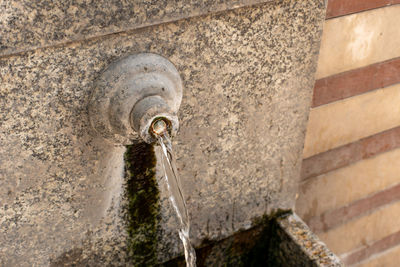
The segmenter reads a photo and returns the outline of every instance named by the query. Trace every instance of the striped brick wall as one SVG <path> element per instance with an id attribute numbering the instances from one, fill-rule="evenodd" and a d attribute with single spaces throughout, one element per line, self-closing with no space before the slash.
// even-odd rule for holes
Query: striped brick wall
<path id="1" fill-rule="evenodd" d="M 400 254 L 400 0 L 329 0 L 320 53 L 313 98 L 303 155 L 303 161 L 299 194 L 296 206 L 297 212 L 333 251 L 337 253 L 348 266 L 399 266 Z"/>

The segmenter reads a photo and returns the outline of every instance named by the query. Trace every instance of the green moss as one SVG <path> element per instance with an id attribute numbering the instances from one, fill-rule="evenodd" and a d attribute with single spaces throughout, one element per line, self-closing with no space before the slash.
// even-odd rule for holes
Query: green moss
<path id="1" fill-rule="evenodd" d="M 273 210 L 269 215 L 265 215 L 259 218 L 254 219 L 252 222 L 252 224 L 254 227 L 259 226 L 261 225 L 266 226 L 272 221 L 276 220 L 278 218 L 292 214 L 292 211 L 290 210 L 276 209 L 278 210 Z"/>
<path id="2" fill-rule="evenodd" d="M 127 210 L 127 224 L 128 240 L 127 240 L 129 256 L 132 263 L 136 266 L 153 266 L 156 264 L 157 250 L 157 234 L 159 226 L 160 206 L 158 184 L 157 186 L 155 164 L 156 166 L 156 159 L 153 146 L 145 143 L 138 143 L 140 144 L 129 145 L 124 156 L 125 163 L 126 193 L 128 201 Z"/>

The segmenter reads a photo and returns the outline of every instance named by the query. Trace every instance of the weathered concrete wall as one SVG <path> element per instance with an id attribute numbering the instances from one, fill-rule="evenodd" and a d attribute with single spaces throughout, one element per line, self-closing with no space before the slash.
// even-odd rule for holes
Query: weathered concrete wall
<path id="1" fill-rule="evenodd" d="M 15 51 L 8 47 L 0 59 L 1 90 L 0 187 L 0 261 L 3 266 L 46 265 L 68 257 L 80 262 L 93 258 L 105 264 L 123 265 L 126 260 L 127 222 L 123 155 L 126 148 L 107 143 L 90 128 L 87 107 L 94 81 L 109 64 L 120 57 L 137 52 L 153 52 L 170 59 L 180 72 L 184 83 L 183 99 L 179 115 L 181 128 L 174 142 L 185 195 L 193 225 L 191 235 L 196 246 L 206 239 L 222 239 L 241 229 L 250 228 L 253 220 L 275 209 L 291 209 L 294 204 L 306 123 L 310 102 L 322 23 L 324 15 L 324 1 L 291 1 L 287 0 L 245 7 L 128 31 L 123 27 L 119 33 L 93 36 L 89 39 L 55 45 L 47 40 L 34 44 L 19 39 L 15 44 Z M 160 171 L 156 175 L 160 190 L 159 259 L 164 260 L 181 253 L 181 247 L 176 230 L 176 220 L 167 198 Z M 12 39 L 13 25 L 9 24 L 4 39 Z"/>

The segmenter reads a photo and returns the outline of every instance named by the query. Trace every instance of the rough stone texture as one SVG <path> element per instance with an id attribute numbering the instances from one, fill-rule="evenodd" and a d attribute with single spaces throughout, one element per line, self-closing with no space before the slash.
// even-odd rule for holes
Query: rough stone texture
<path id="1" fill-rule="evenodd" d="M 171 60 L 181 74 L 184 84 L 183 100 L 179 114 L 181 129 L 174 141 L 178 166 L 183 182 L 183 188 L 192 222 L 191 236 L 197 246 L 204 239 L 216 240 L 226 237 L 241 229 L 249 229 L 254 219 L 275 209 L 288 209 L 293 208 L 300 167 L 306 121 L 310 104 L 321 28 L 324 16 L 324 1 L 291 1 L 287 0 L 173 22 L 54 47 L 40 49 L 0 58 L 0 102 L 1 108 L 0 163 L 0 262 L 2 266 L 25 266 L 54 264 L 63 260 L 70 265 L 74 262 L 109 265 L 125 265 L 126 234 L 123 207 L 124 201 L 123 160 L 124 148 L 108 143 L 94 133 L 89 124 L 87 106 L 95 79 L 111 62 L 125 55 L 141 52 L 157 53 Z M 176 230 L 176 220 L 167 198 L 164 182 L 159 171 L 158 176 L 161 192 L 161 227 L 159 247 L 159 260 L 166 260 L 181 253 L 182 248 Z"/>
<path id="2" fill-rule="evenodd" d="M 123 1 L 113 0 L 64 0 L 60 1 L 46 0 L 37 1 L 23 0 L 5 0 L 0 2 L 0 9 L 3 13 L 0 17 L 0 55 L 12 54 L 40 47 L 50 46 L 67 42 L 75 41 L 113 33 L 126 31 L 157 24 L 174 21 L 185 18 L 242 7 L 248 5 L 273 1 L 271 0 L 171 0 L 167 1 L 151 0 L 127 0 Z"/>
<path id="3" fill-rule="evenodd" d="M 329 250 L 323 242 L 318 239 L 318 238 L 300 218 L 295 214 L 283 217 L 277 219 L 278 226 L 276 230 L 277 244 L 275 256 L 279 259 L 276 260 L 281 263 L 281 266 L 344 266 L 338 257 Z"/>

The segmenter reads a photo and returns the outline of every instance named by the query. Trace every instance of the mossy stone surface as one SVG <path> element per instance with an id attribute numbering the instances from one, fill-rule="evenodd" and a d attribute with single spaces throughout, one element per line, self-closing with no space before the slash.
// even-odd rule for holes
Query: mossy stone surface
<path id="1" fill-rule="evenodd" d="M 138 143 L 140 144 L 129 145 L 124 156 L 125 164 L 126 192 L 128 201 L 126 218 L 127 222 L 128 240 L 127 240 L 129 256 L 131 261 L 134 265 L 147 266 L 153 266 L 156 264 L 157 242 L 157 233 L 159 226 L 159 214 L 160 210 L 159 191 L 155 175 L 156 173 L 155 167 L 156 163 L 156 159 L 153 146 L 145 143 Z"/>

